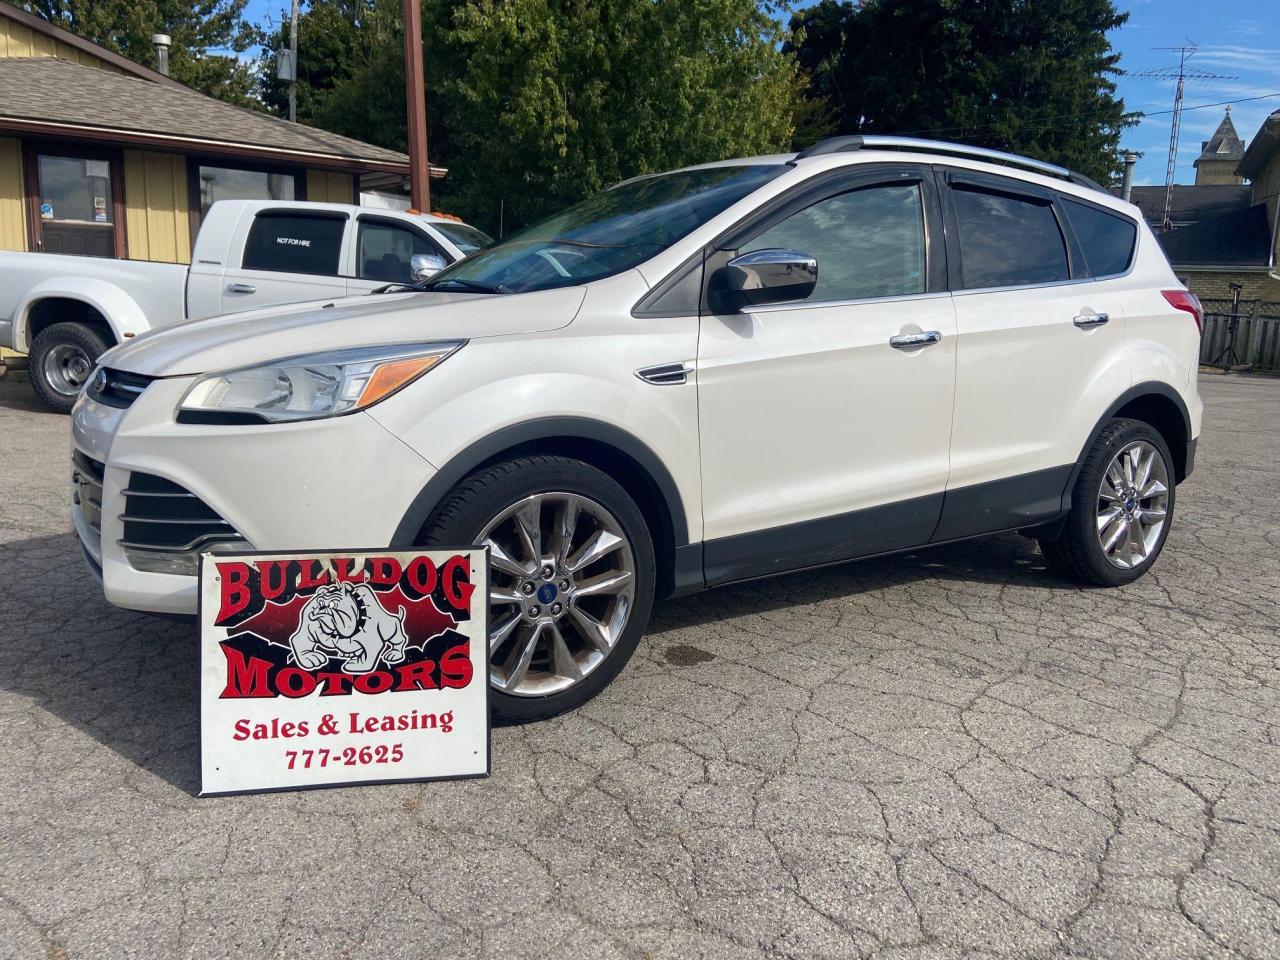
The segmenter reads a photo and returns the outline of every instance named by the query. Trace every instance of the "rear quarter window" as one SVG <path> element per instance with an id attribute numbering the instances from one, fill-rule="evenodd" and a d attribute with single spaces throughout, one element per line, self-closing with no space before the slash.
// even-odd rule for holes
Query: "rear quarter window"
<path id="1" fill-rule="evenodd" d="M 1061 201 L 1072 229 L 1084 253 L 1088 277 L 1101 277 L 1124 273 L 1129 267 L 1136 242 L 1136 225 L 1127 218 L 1063 197 Z"/>
<path id="2" fill-rule="evenodd" d="M 248 234 L 242 260 L 242 269 L 316 275 L 336 276 L 338 272 L 345 218 L 265 213 L 257 216 Z"/>

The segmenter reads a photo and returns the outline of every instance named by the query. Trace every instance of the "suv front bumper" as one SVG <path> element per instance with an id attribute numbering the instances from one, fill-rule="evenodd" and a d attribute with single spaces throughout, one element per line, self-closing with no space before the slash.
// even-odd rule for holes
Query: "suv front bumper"
<path id="1" fill-rule="evenodd" d="M 195 544 L 191 550 L 236 548 L 269 551 L 386 548 L 410 503 L 435 472 L 435 468 L 364 413 L 290 424 L 190 425 L 175 422 L 176 407 L 194 378 L 155 379 L 131 406 L 123 410 L 82 395 L 72 413 L 71 515 L 76 534 L 109 602 L 129 609 L 190 616 L 198 611 L 197 577 L 138 569 L 139 557 L 153 554 L 124 546 L 138 540 L 139 521 L 130 521 L 132 541 L 125 538 L 126 490 L 143 474 L 154 489 L 182 489 L 223 523 L 217 535 Z M 186 543 L 181 529 L 164 538 L 162 521 L 145 520 L 154 525 L 157 543 Z"/>

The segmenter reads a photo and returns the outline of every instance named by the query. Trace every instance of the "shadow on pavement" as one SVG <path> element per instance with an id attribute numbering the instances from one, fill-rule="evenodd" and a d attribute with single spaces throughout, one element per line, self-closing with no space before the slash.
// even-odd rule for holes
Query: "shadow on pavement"
<path id="1" fill-rule="evenodd" d="M 66 417 L 66 415 L 54 411 L 38 397 L 30 383 L 23 380 L 19 381 L 10 374 L 0 378 L 0 409 L 46 415 L 52 417 Z"/>
<path id="2" fill-rule="evenodd" d="M 71 534 L 0 543 L 0 607 L 4 612 L 0 649 L 8 666 L 0 677 L 0 685 L 36 703 L 134 763 L 189 794 L 198 791 L 198 647 L 196 626 L 121 610 L 106 603 Z M 658 605 L 649 633 L 655 636 L 730 616 L 754 614 L 871 592 L 928 579 L 937 579 L 1052 589 L 1063 585 L 1046 573 L 1033 542 L 1017 536 L 1000 537 L 734 586 Z"/>

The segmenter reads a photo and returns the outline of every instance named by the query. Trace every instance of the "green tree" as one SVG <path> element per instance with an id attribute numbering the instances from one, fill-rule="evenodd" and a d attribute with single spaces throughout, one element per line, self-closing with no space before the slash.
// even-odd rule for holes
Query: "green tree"
<path id="1" fill-rule="evenodd" d="M 802 92 L 792 56 L 781 51 L 782 29 L 757 0 L 428 0 L 422 6 L 431 160 L 451 170 L 444 184 L 432 184 L 435 203 L 491 229 L 520 226 L 627 177 L 686 164 L 788 148 Z M 361 0 L 358 16 L 375 18 L 375 40 L 356 42 L 350 0 L 313 0 L 300 23 L 299 117 L 337 132 L 402 150 L 406 144 L 400 20 L 385 0 Z M 307 49 L 319 32 L 311 23 L 329 23 L 322 49 L 339 48 L 332 56 Z M 280 93 L 263 94 L 268 103 L 281 104 Z"/>
<path id="2" fill-rule="evenodd" d="M 450 173 L 459 203 L 492 220 L 502 198 L 508 223 L 524 223 L 629 176 L 691 163 L 788 148 L 799 91 L 793 60 L 778 50 L 781 38 L 778 25 L 755 0 L 505 0 L 471 0 L 455 10 L 449 56 L 464 67 L 446 87 L 452 149 L 457 158 Z"/>
<path id="3" fill-rule="evenodd" d="M 148 67 L 156 64 L 151 35 L 160 32 L 171 36 L 170 74 L 176 79 L 204 93 L 245 106 L 258 106 L 255 95 L 257 66 L 238 57 L 261 41 L 261 32 L 243 16 L 247 0 L 21 0 L 13 5 Z"/>
<path id="4" fill-rule="evenodd" d="M 969 142 L 1061 163 L 1106 183 L 1119 175 L 1118 142 L 1125 120 L 1123 101 L 1115 96 L 1119 60 L 1106 35 L 1127 21 L 1110 0 L 868 0 L 860 5 L 824 0 L 792 17 L 791 49 L 809 80 L 808 98 L 829 108 L 841 133 L 869 132 L 906 134 Z"/>
<path id="5" fill-rule="evenodd" d="M 311 122 L 330 92 L 350 82 L 353 76 L 386 55 L 402 56 L 401 0 L 321 0 L 306 6 L 299 18 L 297 116 L 300 121 Z M 280 12 L 277 28 L 266 37 L 260 80 L 260 97 L 268 108 L 282 116 L 287 116 L 288 84 L 277 78 L 278 51 L 289 48 L 289 9 L 285 6 Z"/>

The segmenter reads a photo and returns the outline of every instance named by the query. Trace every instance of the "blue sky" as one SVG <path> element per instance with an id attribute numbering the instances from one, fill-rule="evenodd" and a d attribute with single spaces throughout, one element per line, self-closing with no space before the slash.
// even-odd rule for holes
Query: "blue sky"
<path id="1" fill-rule="evenodd" d="M 1182 44 L 1190 37 L 1199 47 L 1188 68 L 1239 77 L 1228 81 L 1194 81 L 1187 84 L 1185 99 L 1187 107 L 1280 92 L 1280 0 L 1119 0 L 1117 6 L 1130 12 L 1130 21 L 1111 35 L 1112 46 L 1122 54 L 1121 67 L 1132 72 L 1178 64 L 1175 53 L 1151 49 Z M 1160 184 L 1164 183 L 1174 82 L 1121 77 L 1117 82 L 1128 111 L 1165 111 L 1125 131 L 1121 146 L 1143 153 L 1135 171 L 1135 184 Z M 1223 106 L 1187 110 L 1183 117 L 1176 181 L 1190 184 L 1194 178 L 1193 162 L 1200 152 L 1200 143 L 1212 134 L 1223 116 Z M 1250 140 L 1270 111 L 1280 109 L 1280 95 L 1233 105 L 1233 119 L 1242 138 Z M 278 22 L 288 0 L 250 0 L 247 11 L 250 20 Z M 808 5 L 802 0 L 793 6 Z"/>
<path id="2" fill-rule="evenodd" d="M 1151 48 L 1181 45 L 1190 37 L 1200 48 L 1187 68 L 1238 76 L 1236 80 L 1187 82 L 1185 101 L 1186 107 L 1280 92 L 1280 0 L 1131 0 L 1117 5 L 1130 10 L 1130 21 L 1111 35 L 1112 46 L 1122 54 L 1121 67 L 1131 72 L 1177 64 L 1176 54 Z M 1135 171 L 1135 184 L 1160 184 L 1164 182 L 1171 118 L 1166 112 L 1125 131 L 1121 146 L 1144 153 Z M 1183 111 L 1176 182 L 1191 183 L 1194 178 L 1193 162 L 1199 154 L 1201 141 L 1210 137 L 1222 119 L 1223 106 Z M 1128 111 L 1170 111 L 1173 100 L 1175 82 L 1122 77 L 1117 83 Z M 1231 115 L 1241 137 L 1249 141 L 1269 113 L 1280 108 L 1280 96 L 1234 104 Z"/>

